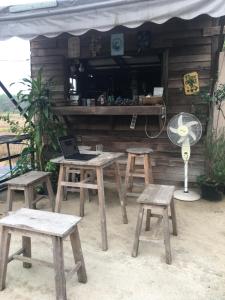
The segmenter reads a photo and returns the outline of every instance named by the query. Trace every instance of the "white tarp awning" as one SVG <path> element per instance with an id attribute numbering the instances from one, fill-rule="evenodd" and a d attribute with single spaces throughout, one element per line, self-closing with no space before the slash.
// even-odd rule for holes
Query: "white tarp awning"
<path id="1" fill-rule="evenodd" d="M 220 17 L 225 15 L 225 0 L 70 0 L 57 0 L 57 7 L 52 7 L 26 11 L 20 12 L 14 12 L 8 7 L 0 7 L 0 40 L 4 40 L 15 36 L 27 39 L 32 39 L 39 35 L 43 35 L 49 37 L 53 37 L 65 32 L 75 35 L 80 35 L 91 29 L 95 29 L 101 31 L 106 31 L 118 25 L 123 25 L 132 28 L 136 27 L 148 21 L 160 24 L 174 17 L 185 19 L 191 19 L 203 14 L 209 15 L 212 17 Z"/>

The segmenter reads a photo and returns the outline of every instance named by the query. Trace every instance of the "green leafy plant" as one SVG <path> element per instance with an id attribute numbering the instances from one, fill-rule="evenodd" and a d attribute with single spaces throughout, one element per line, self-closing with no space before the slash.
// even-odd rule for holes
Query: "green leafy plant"
<path id="1" fill-rule="evenodd" d="M 42 70 L 39 70 L 36 78 L 32 79 L 25 78 L 20 82 L 24 88 L 19 91 L 17 95 L 18 103 L 23 108 L 22 114 L 25 118 L 24 125 L 20 126 L 18 123 L 11 120 L 9 115 L 2 117 L 10 126 L 11 131 L 16 134 L 28 134 L 29 140 L 25 148 L 22 152 L 17 164 L 17 171 L 23 173 L 27 171 L 27 169 L 34 168 L 43 171 L 49 168 L 49 163 L 50 155 L 54 155 L 58 150 L 58 146 L 57 137 L 64 134 L 65 129 L 63 125 L 58 118 L 58 117 L 53 114 L 51 107 L 51 86 L 53 85 L 52 80 L 44 80 L 42 74 Z M 31 164 L 29 161 L 31 158 Z"/>
<path id="2" fill-rule="evenodd" d="M 225 190 L 225 136 L 224 132 L 217 134 L 214 130 L 206 136 L 204 144 L 205 170 L 205 174 L 197 177 L 197 182 L 200 186 L 202 191 L 202 195 L 205 199 L 212 200 L 222 200 L 222 194 Z"/>

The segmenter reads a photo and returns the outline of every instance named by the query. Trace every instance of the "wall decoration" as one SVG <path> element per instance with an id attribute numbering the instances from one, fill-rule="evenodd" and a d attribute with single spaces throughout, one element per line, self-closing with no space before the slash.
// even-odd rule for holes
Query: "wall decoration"
<path id="1" fill-rule="evenodd" d="M 91 57 L 95 57 L 100 55 L 101 54 L 102 44 L 102 40 L 101 36 L 99 36 L 93 35 L 91 38 L 90 47 L 90 51 Z"/>
<path id="2" fill-rule="evenodd" d="M 114 56 L 120 55 L 124 55 L 124 37 L 123 33 L 118 33 L 116 34 L 112 34 L 111 37 L 111 55 Z"/>
<path id="3" fill-rule="evenodd" d="M 68 40 L 68 57 L 71 58 L 79 58 L 80 56 L 80 38 L 78 37 L 70 37 Z"/>
<path id="4" fill-rule="evenodd" d="M 185 95 L 193 95 L 199 92 L 200 90 L 199 84 L 198 73 L 196 72 L 193 72 L 185 74 L 183 78 L 184 82 L 184 89 Z"/>
<path id="5" fill-rule="evenodd" d="M 151 44 L 151 33 L 148 31 L 141 31 L 137 33 L 137 45 L 138 53 L 140 53 L 147 49 L 149 49 Z"/>

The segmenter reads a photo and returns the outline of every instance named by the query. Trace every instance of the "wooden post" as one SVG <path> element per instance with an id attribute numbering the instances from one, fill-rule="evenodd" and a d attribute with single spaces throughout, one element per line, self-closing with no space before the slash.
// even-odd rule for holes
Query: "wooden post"
<path id="1" fill-rule="evenodd" d="M 99 209 L 101 226 L 102 245 L 102 250 L 105 251 L 108 249 L 107 230 L 106 218 L 105 207 L 105 197 L 104 190 L 103 173 L 103 169 L 100 167 L 96 167 L 97 182 L 98 188 Z"/>
<path id="2" fill-rule="evenodd" d="M 123 223 L 126 224 L 128 223 L 126 208 L 125 198 L 124 196 L 124 192 L 122 190 L 122 185 L 120 172 L 118 162 L 115 162 L 115 176 L 117 188 L 119 196 L 121 209 L 122 213 Z"/>
<path id="3" fill-rule="evenodd" d="M 0 246 L 1 244 L 0 251 L 0 290 L 3 290 L 5 287 L 6 276 L 7 270 L 8 260 L 9 250 L 10 244 L 11 234 L 9 234 L 7 229 L 3 226 L 1 232 L 1 241 Z"/>
<path id="4" fill-rule="evenodd" d="M 62 238 L 58 237 L 52 237 L 53 247 L 53 255 L 55 274 L 55 280 L 56 296 L 56 300 L 67 300 L 66 291 L 66 284 L 64 266 L 63 247 L 63 243 Z"/>
<path id="5" fill-rule="evenodd" d="M 59 213 L 61 209 L 61 203 L 63 196 L 63 188 L 61 184 L 61 183 L 64 179 L 65 175 L 65 169 L 64 165 L 61 164 L 60 166 L 60 170 L 58 180 L 58 185 L 56 197 L 55 206 L 55 212 L 58 212 Z"/>
<path id="6" fill-rule="evenodd" d="M 70 239 L 74 257 L 75 263 L 81 262 L 81 267 L 77 270 L 78 280 L 80 282 L 85 283 L 87 282 L 87 278 L 85 266 L 82 250 L 80 241 L 79 232 L 77 226 L 76 227 L 74 231 L 70 236 Z"/>

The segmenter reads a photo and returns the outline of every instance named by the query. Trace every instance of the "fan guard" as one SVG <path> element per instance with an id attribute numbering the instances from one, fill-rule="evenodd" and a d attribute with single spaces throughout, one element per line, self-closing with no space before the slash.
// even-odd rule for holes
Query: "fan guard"
<path id="1" fill-rule="evenodd" d="M 174 132 L 170 129 L 176 129 L 180 126 L 186 126 L 187 124 L 191 125 L 188 127 L 192 134 L 188 134 L 189 144 L 191 146 L 195 144 L 200 140 L 202 133 L 202 127 L 201 123 L 198 118 L 191 114 L 182 112 L 183 113 L 178 114 L 171 118 L 168 124 L 167 128 L 167 132 L 168 136 L 172 143 L 180 147 L 182 147 L 182 142 L 179 142 L 181 138 L 181 136 L 177 133 Z"/>

